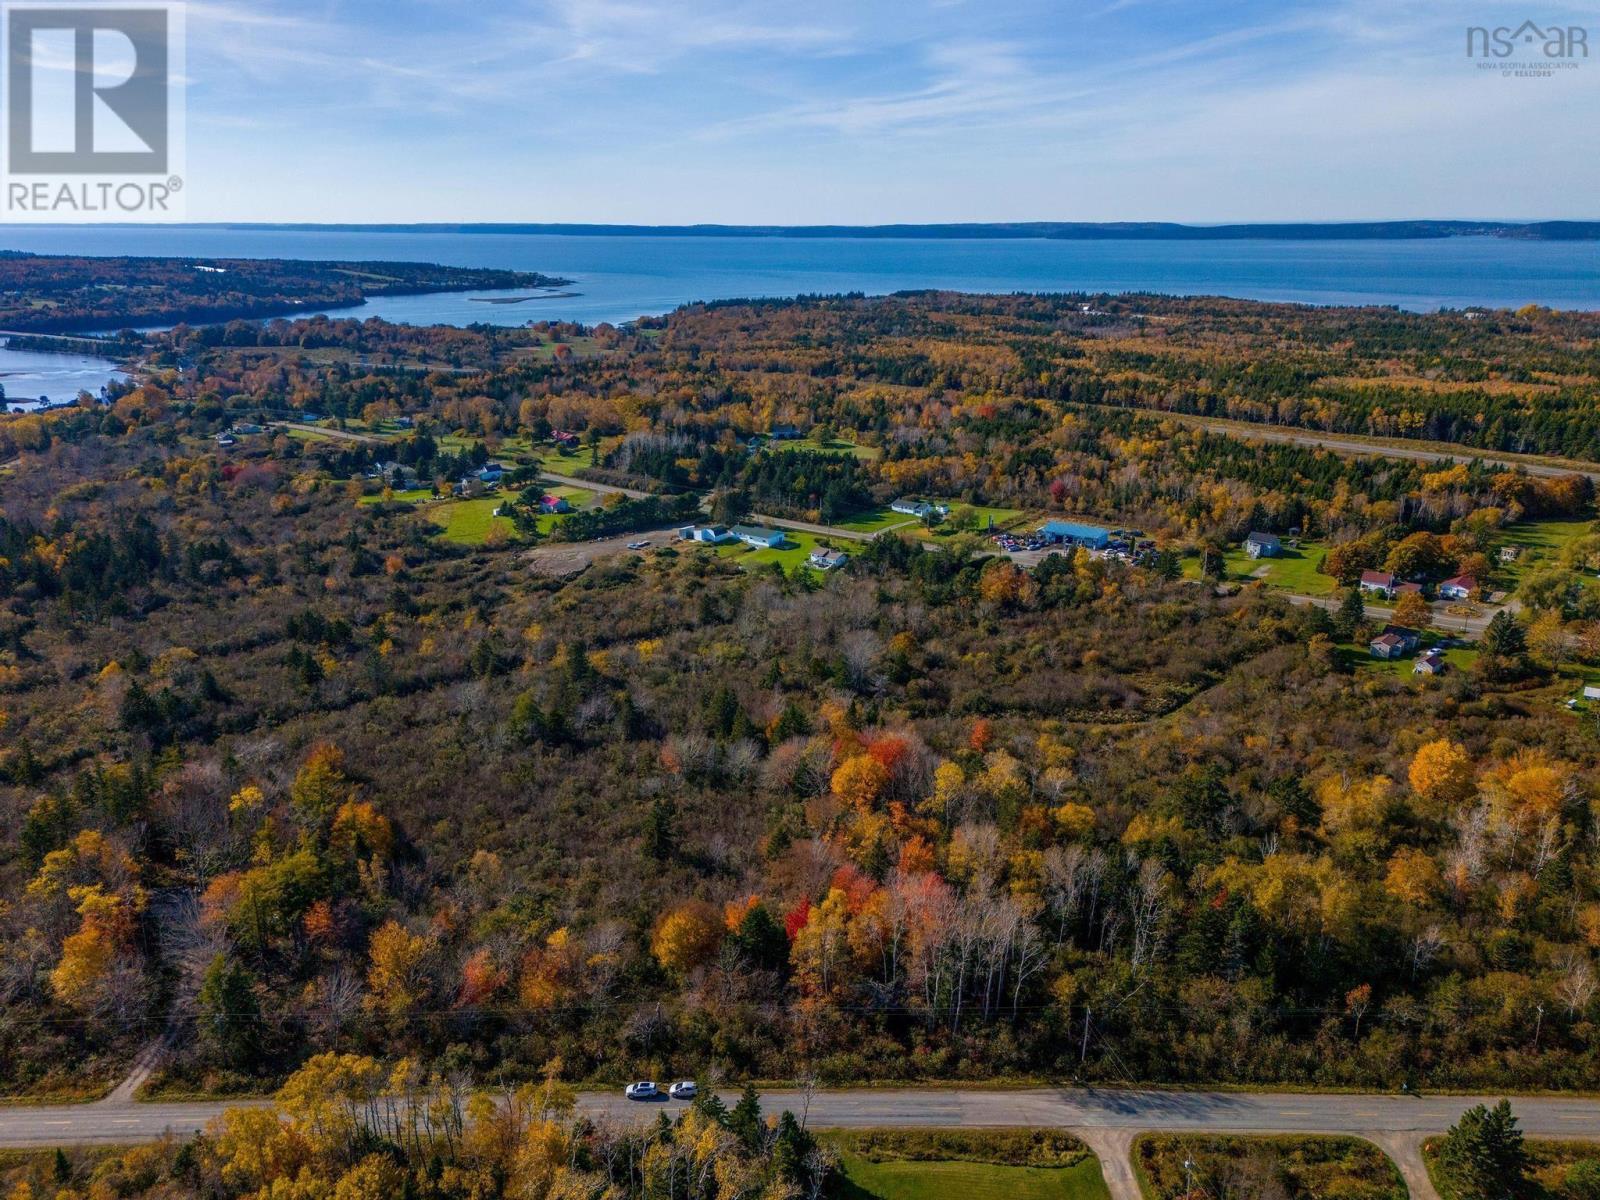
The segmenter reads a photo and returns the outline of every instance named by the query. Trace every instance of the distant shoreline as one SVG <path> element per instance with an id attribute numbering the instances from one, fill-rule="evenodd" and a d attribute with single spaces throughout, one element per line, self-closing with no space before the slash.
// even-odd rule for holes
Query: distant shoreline
<path id="1" fill-rule="evenodd" d="M 878 225 L 656 225 L 568 223 L 308 223 L 232 222 L 188 223 L 167 228 L 217 229 L 296 232 L 342 232 L 633 237 L 994 240 L 999 239 L 1189 241 L 1268 240 L 1319 241 L 1364 240 L 1427 240 L 1468 237 L 1560 242 L 1600 240 L 1600 220 L 1504 221 L 1435 220 L 1401 220 L 1372 222 L 1187 224 L 1168 222 L 1032 222 L 910 223 Z"/>

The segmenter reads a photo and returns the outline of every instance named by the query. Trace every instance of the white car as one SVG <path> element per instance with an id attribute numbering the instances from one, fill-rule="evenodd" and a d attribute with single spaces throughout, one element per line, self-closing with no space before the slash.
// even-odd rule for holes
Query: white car
<path id="1" fill-rule="evenodd" d="M 627 544 L 627 549 L 633 551 L 641 550 L 648 547 L 651 543 L 647 540 L 638 540 Z"/>
<path id="2" fill-rule="evenodd" d="M 668 1090 L 671 1098 L 681 1100 L 689 1100 L 694 1098 L 698 1092 L 695 1082 L 686 1080 L 673 1083 Z"/>
<path id="3" fill-rule="evenodd" d="M 625 1096 L 632 1100 L 655 1099 L 660 1093 L 656 1083 L 649 1081 L 638 1081 L 625 1086 Z"/>

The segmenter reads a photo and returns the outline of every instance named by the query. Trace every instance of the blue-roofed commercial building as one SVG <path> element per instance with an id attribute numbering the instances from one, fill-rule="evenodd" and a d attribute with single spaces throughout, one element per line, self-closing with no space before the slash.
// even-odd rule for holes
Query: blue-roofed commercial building
<path id="1" fill-rule="evenodd" d="M 1103 527 L 1062 520 L 1049 520 L 1038 531 L 1045 540 L 1055 543 L 1075 545 L 1097 550 L 1106 549 L 1111 539 L 1111 531 Z"/>

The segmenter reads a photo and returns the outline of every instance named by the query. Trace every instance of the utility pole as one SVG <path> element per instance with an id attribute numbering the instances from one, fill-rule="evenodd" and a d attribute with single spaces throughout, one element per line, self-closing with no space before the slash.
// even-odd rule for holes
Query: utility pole
<path id="1" fill-rule="evenodd" d="M 1080 1053 L 1080 1065 L 1084 1063 L 1086 1059 L 1088 1039 L 1089 1039 L 1090 1026 L 1092 1019 L 1092 1006 L 1086 1008 L 1085 1021 Z"/>
<path id="2" fill-rule="evenodd" d="M 1540 1035 L 1542 1028 L 1542 1020 L 1544 1013 L 1544 1007 L 1541 1002 L 1536 1005 L 1536 1022 L 1535 1035 L 1533 1043 L 1533 1049 L 1537 1052 Z"/>

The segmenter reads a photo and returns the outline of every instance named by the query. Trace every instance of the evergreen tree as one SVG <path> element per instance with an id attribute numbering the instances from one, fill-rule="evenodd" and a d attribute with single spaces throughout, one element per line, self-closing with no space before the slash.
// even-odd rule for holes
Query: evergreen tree
<path id="1" fill-rule="evenodd" d="M 201 1035 L 212 1048 L 217 1059 L 231 1066 L 249 1068 L 259 1053 L 262 1018 L 251 975 L 242 965 L 219 953 L 206 970 L 198 996 Z"/>
<path id="2" fill-rule="evenodd" d="M 730 1129 L 747 1149 L 753 1152 L 759 1149 L 764 1139 L 765 1132 L 759 1096 L 753 1084 L 746 1083 L 740 1099 L 731 1112 L 728 1124 Z"/>
<path id="3" fill-rule="evenodd" d="M 1349 588 L 1343 594 L 1333 622 L 1334 631 L 1341 640 L 1351 640 L 1365 619 L 1364 600 L 1359 588 Z"/>
<path id="4" fill-rule="evenodd" d="M 643 850 L 647 857 L 658 862 L 666 862 L 674 856 L 677 846 L 677 838 L 675 826 L 676 809 L 672 802 L 658 797 L 652 803 L 646 819 L 643 838 Z"/>
<path id="5" fill-rule="evenodd" d="M 1485 631 L 1482 641 L 1482 652 L 1491 658 L 1511 662 L 1519 662 L 1525 657 L 1527 648 L 1526 633 L 1523 627 L 1508 610 L 1502 609 L 1496 613 Z"/>
<path id="6" fill-rule="evenodd" d="M 1526 1190 L 1527 1156 L 1522 1136 L 1508 1101 L 1502 1100 L 1491 1109 L 1480 1104 L 1464 1113 L 1458 1123 L 1449 1130 L 1440 1153 L 1440 1167 L 1460 1200 L 1513 1200 Z"/>

